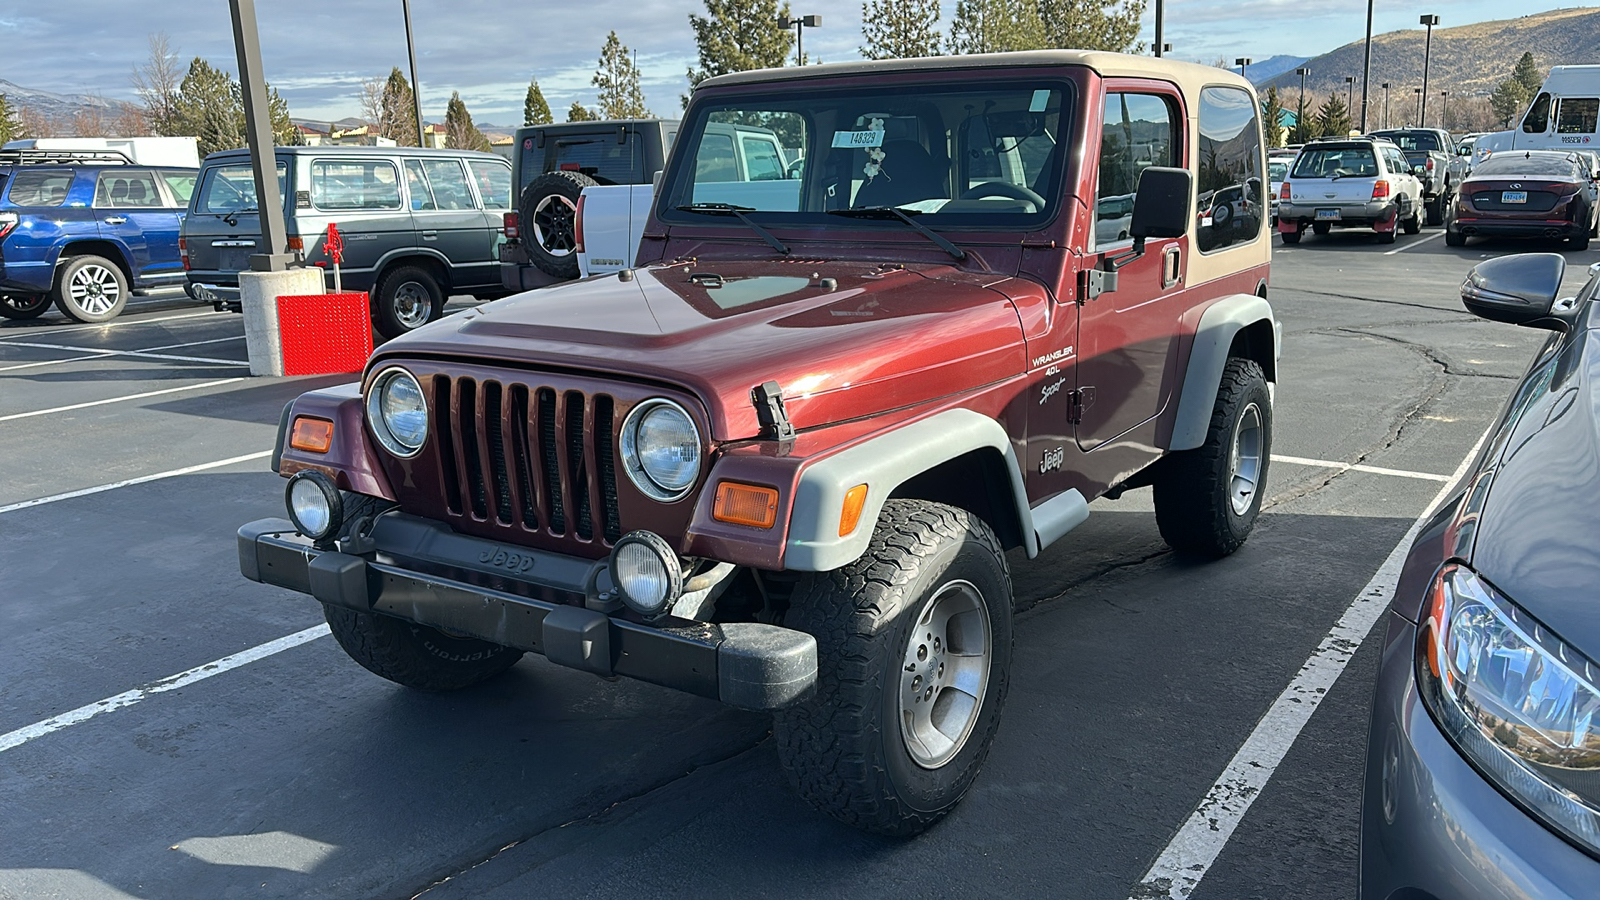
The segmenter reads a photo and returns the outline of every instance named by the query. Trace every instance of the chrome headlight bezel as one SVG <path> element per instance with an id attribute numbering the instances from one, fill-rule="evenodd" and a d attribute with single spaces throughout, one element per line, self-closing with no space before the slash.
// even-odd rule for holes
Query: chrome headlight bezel
<path id="1" fill-rule="evenodd" d="M 1600 667 L 1553 633 L 1467 566 L 1452 562 L 1436 574 L 1418 631 L 1416 678 L 1423 703 L 1447 738 L 1485 778 L 1546 826 L 1591 855 L 1600 856 L 1600 797 L 1572 786 L 1600 772 Z M 1560 746 L 1561 731 L 1540 726 L 1570 708 L 1569 746 Z"/>
<path id="2" fill-rule="evenodd" d="M 662 502 L 673 502 L 686 497 L 700 480 L 704 462 L 704 443 L 694 419 L 682 405 L 665 398 L 652 398 L 636 405 L 624 420 L 619 441 L 624 470 L 634 486 L 647 496 Z M 657 473 L 651 473 L 641 453 L 650 449 L 641 447 L 639 433 L 641 425 L 648 416 L 665 411 L 681 416 L 694 440 L 689 450 L 693 460 L 693 466 L 687 478 L 680 483 L 674 483 Z"/>
<path id="3" fill-rule="evenodd" d="M 373 381 L 366 398 L 365 409 L 368 426 L 385 450 L 399 458 L 410 458 L 416 456 L 425 447 L 431 422 L 426 397 L 419 380 L 403 367 L 395 366 L 383 370 Z M 414 446 L 401 439 L 389 422 L 390 413 L 385 404 L 390 388 L 402 380 L 407 381 L 416 390 L 422 419 L 421 434 Z"/>

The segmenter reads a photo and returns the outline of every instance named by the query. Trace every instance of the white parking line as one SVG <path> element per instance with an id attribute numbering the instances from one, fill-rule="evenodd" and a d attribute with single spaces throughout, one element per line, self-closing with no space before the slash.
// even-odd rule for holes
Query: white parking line
<path id="1" fill-rule="evenodd" d="M 180 392 L 197 390 L 242 381 L 242 377 L 236 377 L 191 385 L 151 391 L 46 409 L 0 416 L 0 422 L 8 421 L 109 404 Z"/>
<path id="2" fill-rule="evenodd" d="M 134 352 L 147 353 L 157 351 L 220 343 L 232 342 L 245 340 L 245 334 L 240 334 L 235 336 L 201 341 L 197 341 L 146 348 L 142 348 Z"/>
<path id="3" fill-rule="evenodd" d="M 23 369 L 101 359 L 105 357 L 126 353 L 147 355 L 157 351 L 245 340 L 245 335 L 231 337 L 166 345 L 130 351 L 103 350 L 93 351 L 91 355 L 72 357 L 63 359 L 40 361 L 0 367 L 0 372 L 13 371 Z M 195 358 L 207 363 L 219 362 L 217 360 Z M 93 348 L 75 347 L 71 349 L 88 351 Z M 15 346 L 36 346 L 31 344 L 15 344 Z M 244 365 L 248 363 L 234 363 Z"/>
<path id="4" fill-rule="evenodd" d="M 142 687 L 127 691 L 72 710 L 31 725 L 0 735 L 0 752 L 8 751 L 36 739 L 109 712 L 128 707 L 156 694 L 173 691 L 301 645 L 329 634 L 329 627 L 324 623 L 153 682 Z"/>
<path id="5" fill-rule="evenodd" d="M 4 372 L 53 365 L 98 359 L 104 358 L 113 354 L 107 351 L 102 351 L 91 355 L 52 360 L 48 360 L 0 367 L 0 372 Z"/>
<path id="6" fill-rule="evenodd" d="M 86 330 L 103 330 L 112 328 L 144 325 L 204 317 L 216 317 L 220 315 L 214 311 L 201 312 L 139 320 L 120 320 L 99 324 L 85 324 L 47 329 L 30 328 L 18 330 L 17 334 L 0 333 L 0 341 L 29 335 L 48 336 Z"/>
<path id="7" fill-rule="evenodd" d="M 1382 255 L 1393 255 L 1408 250 L 1428 241 L 1435 239 L 1444 235 L 1445 231 L 1440 231 L 1414 241 L 1409 242 L 1405 245 L 1389 251 L 1385 251 Z"/>
<path id="8" fill-rule="evenodd" d="M 134 350 L 107 350 L 103 351 L 109 355 L 188 362 L 210 363 L 238 367 L 247 367 L 249 362 L 240 360 L 171 355 Z M 78 346 L 12 341 L 4 345 L 9 346 L 68 351 L 83 351 L 92 349 Z"/>
<path id="9" fill-rule="evenodd" d="M 0 507 L 1 514 L 126 487 L 265 458 L 271 456 L 271 451 L 258 452 L 138 477 L 35 499 L 23 501 Z"/>
<path id="10" fill-rule="evenodd" d="M 1416 479 L 1437 482 L 1449 482 L 1452 476 L 1358 464 L 1345 463 L 1336 461 L 1272 454 L 1271 461 L 1321 468 L 1336 469 L 1340 471 L 1355 471 Z"/>
<path id="11" fill-rule="evenodd" d="M 1189 898 L 1217 858 L 1251 805 L 1258 798 L 1309 719 L 1389 605 L 1410 546 L 1426 520 L 1445 499 L 1452 484 L 1466 473 L 1488 435 L 1486 431 L 1395 547 L 1324 638 L 1316 650 L 1273 703 L 1196 808 L 1135 887 L 1129 900 L 1154 897 Z"/>

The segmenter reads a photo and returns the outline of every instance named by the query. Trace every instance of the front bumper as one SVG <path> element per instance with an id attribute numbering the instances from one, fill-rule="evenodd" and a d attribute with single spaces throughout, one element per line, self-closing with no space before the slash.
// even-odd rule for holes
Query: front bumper
<path id="1" fill-rule="evenodd" d="M 365 553 L 317 549 L 285 519 L 264 519 L 242 526 L 238 533 L 239 562 L 243 577 L 312 595 L 322 603 L 386 615 L 546 656 L 553 662 L 604 676 L 623 676 L 670 687 L 746 709 L 768 710 L 786 707 L 811 693 L 818 669 L 815 638 L 802 632 L 762 623 L 712 624 L 675 619 L 664 625 L 649 625 L 604 613 L 610 581 L 605 562 L 583 559 L 458 534 L 439 523 L 391 511 L 377 518 Z"/>
<path id="2" fill-rule="evenodd" d="M 1592 896 L 1600 882 L 1600 862 L 1580 851 L 1527 814 L 1485 779 L 1444 736 L 1421 700 L 1414 677 L 1416 629 L 1412 623 L 1391 612 L 1373 706 L 1363 804 L 1360 861 L 1361 897 L 1365 900 L 1430 900 L 1497 900 Z"/>

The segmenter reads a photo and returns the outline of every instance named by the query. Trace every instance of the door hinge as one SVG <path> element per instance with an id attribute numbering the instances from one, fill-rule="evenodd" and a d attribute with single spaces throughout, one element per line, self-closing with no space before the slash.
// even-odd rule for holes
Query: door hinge
<path id="1" fill-rule="evenodd" d="M 1085 409 L 1093 405 L 1095 394 L 1095 388 L 1090 385 L 1068 392 L 1068 411 L 1067 415 L 1069 424 L 1077 425 L 1081 423 Z"/>
<path id="2" fill-rule="evenodd" d="M 1092 268 L 1079 271 L 1079 281 L 1078 300 L 1080 304 L 1097 298 L 1104 293 L 1115 292 L 1118 288 L 1118 272 L 1104 270 L 1097 268 Z"/>

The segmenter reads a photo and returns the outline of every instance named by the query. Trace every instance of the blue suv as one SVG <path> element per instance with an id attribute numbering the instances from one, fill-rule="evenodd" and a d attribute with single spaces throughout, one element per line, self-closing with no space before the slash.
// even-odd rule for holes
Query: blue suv
<path id="1" fill-rule="evenodd" d="M 64 315 L 81 322 L 103 322 L 115 317 L 125 307 L 130 291 L 184 283 L 178 233 L 199 170 L 133 165 L 126 155 L 113 151 L 12 151 L 0 151 L 0 317 L 29 320 L 42 314 L 52 301 Z"/>

